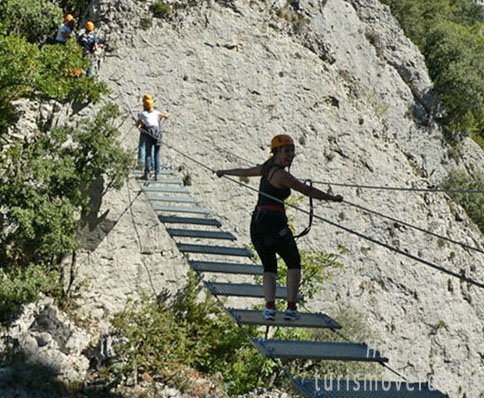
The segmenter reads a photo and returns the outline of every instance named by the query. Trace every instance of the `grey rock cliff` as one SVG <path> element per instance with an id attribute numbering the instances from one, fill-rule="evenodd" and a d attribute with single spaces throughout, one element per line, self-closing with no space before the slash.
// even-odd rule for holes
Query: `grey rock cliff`
<path id="1" fill-rule="evenodd" d="M 480 171 L 484 164 L 481 150 L 469 142 L 458 166 L 448 154 L 448 148 L 434 117 L 440 110 L 423 59 L 417 48 L 406 38 L 389 11 L 376 0 L 299 0 L 299 14 L 307 23 L 296 23 L 280 16 L 279 10 L 286 2 L 242 1 L 212 1 L 178 10 L 170 20 L 156 20 L 147 31 L 140 28 L 142 19 L 151 17 L 146 2 L 103 0 L 93 3 L 92 14 L 107 50 L 98 75 L 113 91 L 108 99 L 126 110 L 122 143 L 136 154 L 138 135 L 129 118 L 128 109 L 138 110 L 144 93 L 152 93 L 158 109 L 170 112 L 161 162 L 192 178 L 191 192 L 244 244 L 249 244 L 249 217 L 255 203 L 258 180 L 250 180 L 250 190 L 214 175 L 212 170 L 260 163 L 267 158 L 270 137 L 285 131 L 298 142 L 293 174 L 303 179 L 311 177 L 320 188 L 343 194 L 347 204 L 317 202 L 315 208 L 316 219 L 310 234 L 298 242 L 301 248 L 335 252 L 337 247 L 345 247 L 344 269 L 336 271 L 323 293 L 308 303 L 311 310 L 333 314 L 340 308 L 355 307 L 378 337 L 370 343 L 390 359 L 390 367 L 411 381 L 431 381 L 435 387 L 453 397 L 482 397 L 484 373 L 484 298 L 483 290 L 374 242 L 379 242 L 477 281 L 484 282 L 483 255 L 381 216 L 385 215 L 474 247 L 482 248 L 482 235 L 461 209 L 444 194 L 343 187 L 338 183 L 373 186 L 426 188 L 438 184 L 454 166 Z M 132 177 L 121 191 L 110 192 L 100 211 L 108 210 L 113 227 L 97 241 L 95 250 L 80 255 L 75 280 L 88 283 L 79 300 L 82 318 L 98 322 L 95 328 L 98 333 L 108 329 L 110 314 L 121 309 L 128 298 L 137 296 L 143 291 L 157 294 L 164 288 L 175 289 L 183 280 L 188 266 L 142 194 L 136 180 Z M 308 216 L 290 209 L 297 231 L 304 227 Z M 393 373 L 385 372 L 385 379 L 396 379 Z M 305 201 L 298 206 L 307 211 Z"/>
<path id="2" fill-rule="evenodd" d="M 107 81 L 113 91 L 110 100 L 137 109 L 144 92 L 154 94 L 158 108 L 172 114 L 167 126 L 161 161 L 191 175 L 193 192 L 244 243 L 249 243 L 248 225 L 256 194 L 226 180 L 217 180 L 211 170 L 263 162 L 271 136 L 286 131 L 299 142 L 293 173 L 302 178 L 310 177 L 342 195 L 350 202 L 466 244 L 481 247 L 483 236 L 446 194 L 355 189 L 330 184 L 334 183 L 425 188 L 439 183 L 456 164 L 449 156 L 441 131 L 432 118 L 440 111 L 420 52 L 404 35 L 387 8 L 372 0 L 351 1 L 329 0 L 325 2 L 299 1 L 300 12 L 308 23 L 300 26 L 276 15 L 283 4 L 239 1 L 206 3 L 180 11 L 173 21 L 158 21 L 148 31 L 137 28 L 137 18 L 143 18 L 148 11 L 140 9 L 134 18 L 130 2 L 130 24 L 121 9 L 115 11 L 104 2 L 98 4 L 107 25 L 100 24 L 107 42 L 116 43 L 117 50 L 106 57 L 100 71 L 100 78 Z M 484 376 L 482 333 L 483 305 L 482 290 L 317 219 L 310 234 L 300 242 L 301 247 L 334 252 L 339 245 L 348 250 L 342 259 L 345 266 L 310 304 L 311 309 L 330 313 L 338 307 L 352 306 L 367 316 L 368 323 L 379 335 L 372 344 L 390 358 L 390 366 L 411 380 L 432 380 L 435 386 L 453 396 L 480 396 L 479 382 Z M 456 246 L 350 205 L 317 203 L 316 215 L 400 250 L 479 281 L 484 281 L 482 254 Z M 154 269 L 173 272 L 177 252 L 172 246 L 167 256 L 131 255 L 152 258 Z M 136 151 L 137 131 L 126 122 L 125 145 Z M 476 148 L 467 154 L 468 167 L 482 168 L 482 153 Z M 121 259 L 105 258 L 105 265 L 125 270 L 138 260 L 127 263 Z M 152 223 L 170 243 L 148 207 L 146 223 Z M 303 227 L 307 216 L 294 212 L 296 230 Z M 176 276 L 158 281 L 164 286 L 177 280 Z M 105 241 L 121 242 L 120 236 L 110 234 Z M 149 245 L 162 245 L 149 239 L 142 241 Z M 121 232 L 129 241 L 130 232 L 126 228 Z M 180 265 L 178 277 L 184 273 L 186 265 Z M 256 190 L 258 181 L 251 181 L 250 186 Z"/>

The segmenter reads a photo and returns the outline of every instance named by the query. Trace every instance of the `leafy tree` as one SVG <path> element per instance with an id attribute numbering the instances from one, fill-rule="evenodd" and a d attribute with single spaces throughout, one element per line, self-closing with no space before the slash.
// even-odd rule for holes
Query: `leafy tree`
<path id="1" fill-rule="evenodd" d="M 31 43 L 38 44 L 44 42 L 47 37 L 53 37 L 64 18 L 63 12 L 54 2 L 39 0 L 4 0 L 4 5 L 0 9 L 0 18 L 3 22 L 5 30 L 10 34 L 21 36 Z"/>
<path id="2" fill-rule="evenodd" d="M 446 114 L 442 121 L 446 128 L 450 131 L 453 138 L 463 135 L 469 135 L 481 144 L 484 133 L 483 123 L 484 119 L 484 76 L 482 72 L 484 65 L 484 41 L 481 31 L 483 16 L 483 9 L 469 0 L 440 0 L 425 2 L 414 0 L 381 0 L 391 7 L 392 12 L 400 22 L 405 32 L 420 49 L 425 57 L 431 78 L 446 110 Z"/>
<path id="3" fill-rule="evenodd" d="M 425 49 L 430 75 L 441 98 L 446 107 L 449 117 L 447 123 L 453 131 L 461 132 L 474 137 L 481 135 L 483 130 L 484 114 L 484 75 L 482 71 L 484 64 L 484 38 L 476 33 L 476 28 L 464 27 L 453 22 L 443 22 L 429 31 Z"/>
<path id="4" fill-rule="evenodd" d="M 104 194 L 107 189 L 120 187 L 128 173 L 132 162 L 131 155 L 120 148 L 118 140 L 119 132 L 113 125 L 119 114 L 117 106 L 111 104 L 104 107 L 93 120 L 86 119 L 81 121 L 74 127 L 63 126 L 44 132 L 38 131 L 35 137 L 11 143 L 0 155 L 0 200 L 2 204 L 0 211 L 0 275 L 5 283 L 0 291 L 0 301 L 4 303 L 4 311 L 0 311 L 0 320 L 6 320 L 18 304 L 36 299 L 40 291 L 60 297 L 63 284 L 63 270 L 60 261 L 79 247 L 78 231 L 82 227 L 89 212 L 89 188 L 100 178 L 104 178 Z"/>
<path id="5" fill-rule="evenodd" d="M 140 302 L 131 304 L 122 312 L 115 315 L 112 323 L 117 329 L 123 343 L 117 350 L 119 357 L 125 359 L 122 365 L 118 363 L 107 367 L 106 372 L 111 375 L 125 376 L 137 372 L 140 376 L 149 378 L 155 375 L 165 383 L 176 387 L 194 396 L 209 396 L 208 392 L 197 394 L 187 379 L 198 372 L 203 374 L 217 385 L 220 391 L 225 390 L 232 395 L 237 395 L 264 384 L 260 377 L 265 360 L 250 343 L 247 333 L 256 334 L 255 328 L 240 329 L 225 312 L 222 306 L 210 295 L 200 296 L 201 286 L 193 272 L 189 272 L 188 283 L 173 296 L 168 294 L 160 295 L 156 301 L 145 296 Z"/>
<path id="6" fill-rule="evenodd" d="M 86 69 L 88 60 L 83 58 L 80 47 L 73 41 L 69 41 L 66 45 L 45 45 L 41 50 L 35 45 L 29 43 L 19 36 L 9 35 L 0 37 L 0 136 L 6 133 L 6 129 L 15 122 L 15 116 L 10 105 L 12 101 L 21 98 L 39 99 L 44 100 L 53 99 L 62 103 L 71 102 L 85 103 L 96 102 L 100 99 L 101 95 L 108 92 L 106 85 L 93 79 L 88 79 L 80 72 Z"/>
<path id="7" fill-rule="evenodd" d="M 476 173 L 472 176 L 461 170 L 456 169 L 451 172 L 447 178 L 442 184 L 442 188 L 454 191 L 463 191 L 461 192 L 450 192 L 449 194 L 457 203 L 463 207 L 468 215 L 484 234 L 484 199 L 482 194 L 470 193 L 465 193 L 466 190 L 484 190 L 484 175 L 481 173 Z"/>
<path id="8" fill-rule="evenodd" d="M 0 194 L 4 217 L 1 225 L 0 256 L 0 266 L 6 267 L 10 264 L 26 266 L 30 263 L 49 265 L 59 264 L 60 260 L 77 247 L 76 231 L 79 225 L 79 214 L 86 213 L 89 202 L 88 187 L 102 175 L 106 178 L 108 187 L 119 187 L 128 172 L 130 164 L 130 155 L 122 150 L 117 142 L 119 131 L 111 125 L 119 114 L 117 106 L 109 105 L 100 111 L 94 120 L 82 120 L 76 128 L 66 127 L 56 128 L 49 132 L 39 132 L 35 138 L 30 141 L 15 142 L 7 151 L 2 163 Z"/>
<path id="9" fill-rule="evenodd" d="M 35 299 L 40 291 L 58 296 L 62 289 L 62 275 L 61 260 L 79 246 L 78 233 L 88 212 L 90 199 L 88 192 L 94 183 L 104 179 L 104 188 L 119 187 L 127 173 L 131 162 L 130 156 L 121 149 L 117 140 L 120 132 L 113 126 L 120 113 L 115 105 L 106 105 L 93 120 L 84 119 L 74 127 L 61 126 L 49 131 L 40 125 L 32 138 L 16 140 L 9 134 L 16 131 L 16 115 L 10 103 L 23 97 L 38 102 L 54 100 L 63 104 L 72 103 L 77 107 L 97 102 L 108 91 L 105 84 L 94 79 L 87 79 L 82 72 L 87 68 L 88 60 L 82 57 L 82 51 L 75 40 L 69 40 L 66 45 L 40 45 L 48 37 L 53 37 L 65 14 L 55 3 L 38 0 L 7 0 L 0 3 L 0 240 L 1 298 L 0 320 L 5 320 L 18 304 Z M 66 0 L 65 4 L 78 5 L 82 2 Z"/>

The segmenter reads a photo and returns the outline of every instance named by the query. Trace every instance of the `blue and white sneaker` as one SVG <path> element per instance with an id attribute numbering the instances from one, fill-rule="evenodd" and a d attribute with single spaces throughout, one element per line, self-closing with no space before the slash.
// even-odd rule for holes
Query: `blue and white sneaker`
<path id="1" fill-rule="evenodd" d="M 275 320 L 276 310 L 272 308 L 266 308 L 262 311 L 262 315 L 264 319 L 269 320 Z"/>
<path id="2" fill-rule="evenodd" d="M 300 314 L 297 310 L 293 310 L 287 307 L 284 317 L 285 320 L 294 321 L 300 318 Z"/>

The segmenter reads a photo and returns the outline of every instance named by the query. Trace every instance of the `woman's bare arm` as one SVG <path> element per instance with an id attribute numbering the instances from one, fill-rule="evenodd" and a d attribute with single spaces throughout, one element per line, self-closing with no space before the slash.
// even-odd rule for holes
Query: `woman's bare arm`
<path id="1" fill-rule="evenodd" d="M 261 167 L 259 166 L 254 166 L 256 167 L 244 168 L 238 168 L 232 169 L 218 170 L 217 169 L 216 174 L 219 178 L 225 175 L 238 176 L 247 176 L 245 177 L 260 176 L 261 174 Z"/>
<path id="2" fill-rule="evenodd" d="M 272 176 L 271 183 L 276 186 L 282 187 L 286 187 L 297 191 L 305 195 L 316 199 L 323 200 L 333 201 L 337 202 L 341 202 L 344 198 L 340 195 L 331 195 L 314 187 L 308 185 L 303 183 L 297 179 L 288 172 L 284 170 L 279 170 Z"/>

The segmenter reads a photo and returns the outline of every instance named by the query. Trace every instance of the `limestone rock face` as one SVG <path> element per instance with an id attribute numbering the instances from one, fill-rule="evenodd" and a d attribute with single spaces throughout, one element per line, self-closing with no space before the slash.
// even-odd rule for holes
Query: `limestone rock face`
<path id="1" fill-rule="evenodd" d="M 241 245 L 249 244 L 249 218 L 256 201 L 257 179 L 250 180 L 248 188 L 214 175 L 213 170 L 259 164 L 268 158 L 270 138 L 285 131 L 297 141 L 297 156 L 290 171 L 300 179 L 312 178 L 316 187 L 344 195 L 344 204 L 317 202 L 312 232 L 298 242 L 300 248 L 336 252 L 338 247 L 346 249 L 340 259 L 345 268 L 336 271 L 322 293 L 308 303 L 309 310 L 337 314 L 339 308 L 355 308 L 378 337 L 369 343 L 390 359 L 389 366 L 410 381 L 427 381 L 452 397 L 480 397 L 484 392 L 481 382 L 484 378 L 484 290 L 455 276 L 464 275 L 472 281 L 484 282 L 483 253 L 443 239 L 448 238 L 482 250 L 483 236 L 462 210 L 443 193 L 410 190 L 437 186 L 453 167 L 483 170 L 483 152 L 471 142 L 464 143 L 465 153 L 456 163 L 434 118 L 442 111 L 433 90 L 421 53 L 404 35 L 387 8 L 375 0 L 300 0 L 291 8 L 283 1 L 211 1 L 189 6 L 182 1 L 169 1 L 177 8 L 168 19 L 152 19 L 148 3 L 129 0 L 101 0 L 93 2 L 90 18 L 94 20 L 106 50 L 98 75 L 112 89 L 108 101 L 117 103 L 126 115 L 121 122 L 122 144 L 137 154 L 138 133 L 131 123 L 129 111 L 140 112 L 142 95 L 153 94 L 156 108 L 172 114 L 165 127 L 162 163 L 191 178 L 191 191 L 222 223 L 224 229 L 236 234 Z M 106 228 L 100 232 L 89 252 L 79 254 L 76 280 L 88 283 L 79 297 L 81 319 L 96 321 L 98 332 L 107 330 L 111 313 L 121 310 L 127 298 L 138 296 L 143 291 L 157 295 L 164 289 L 175 289 L 183 282 L 188 266 L 152 210 L 133 177 L 122 190 L 108 193 L 99 211 L 108 211 Z M 306 213 L 289 208 L 297 232 L 307 224 Z M 79 116 L 90 115 L 95 109 L 80 110 Z M 297 207 L 307 212 L 306 201 L 299 201 Z M 409 190 L 383 190 L 375 187 L 397 187 Z M 385 372 L 384 379 L 397 379 L 393 373 Z M 145 20 L 154 21 L 146 28 Z"/>
<path id="2" fill-rule="evenodd" d="M 19 354 L 23 355 L 28 366 L 18 366 L 11 369 L 2 369 L 0 376 L 2 383 L 1 396 L 21 396 L 17 388 L 15 380 L 33 380 L 32 384 L 42 381 L 42 376 L 37 372 L 49 372 L 48 378 L 64 383 L 82 380 L 86 377 L 90 362 L 82 352 L 89 344 L 92 337 L 66 317 L 53 303 L 52 299 L 44 298 L 38 302 L 30 304 L 24 307 L 16 321 L 11 324 L 7 332 L 2 334 L 2 341 L 5 346 L 0 347 L 1 351 L 14 355 Z M 44 387 L 41 383 L 38 387 L 39 396 L 43 396 L 42 391 Z"/>

